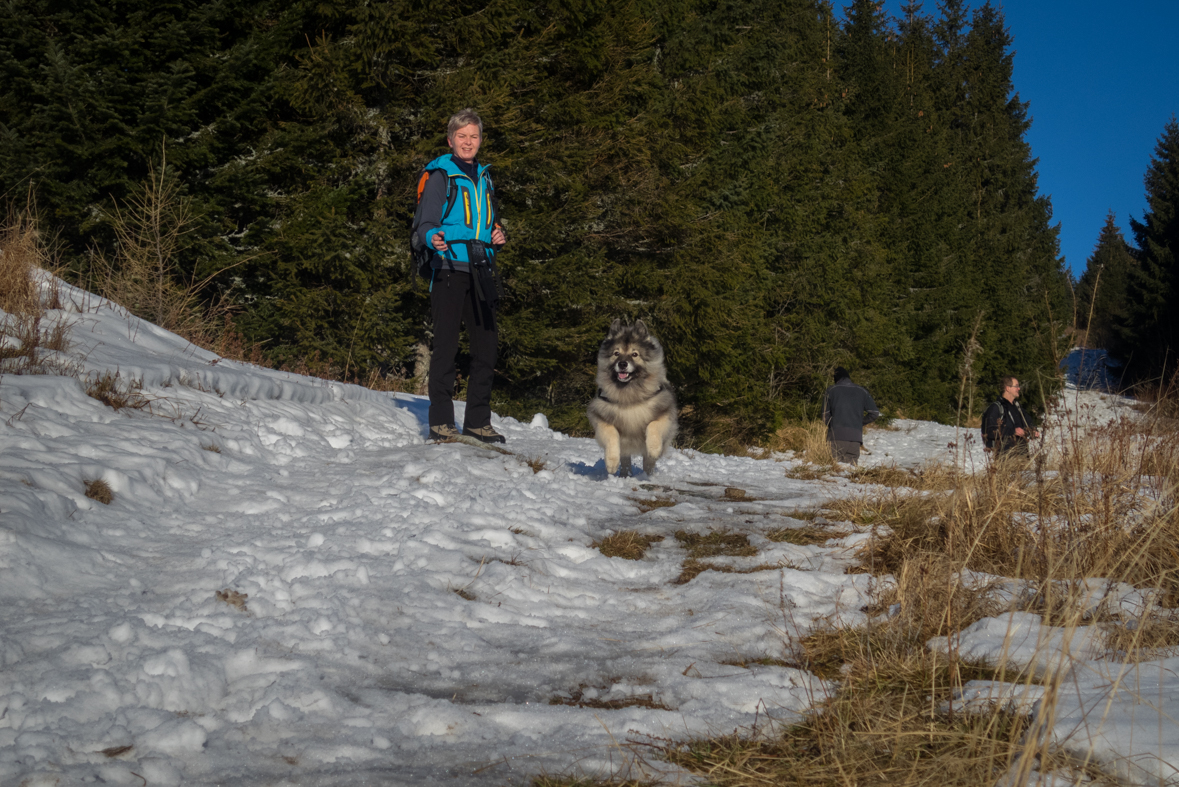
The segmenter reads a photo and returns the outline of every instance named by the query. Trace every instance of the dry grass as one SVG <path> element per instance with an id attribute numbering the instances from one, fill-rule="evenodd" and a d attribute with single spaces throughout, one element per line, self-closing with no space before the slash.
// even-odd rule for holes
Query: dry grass
<path id="1" fill-rule="evenodd" d="M 1156 405 L 1139 417 L 1096 429 L 1066 428 L 1034 462 L 997 462 L 973 477 L 929 467 L 916 472 L 892 469 L 855 471 L 854 478 L 877 486 L 861 496 L 824 503 L 834 517 L 873 527 L 875 535 L 862 551 L 860 569 L 883 578 L 865 609 L 870 623 L 854 627 L 816 620 L 805 638 L 783 642 L 785 657 L 731 661 L 736 667 L 759 663 L 804 669 L 834 682 L 834 688 L 815 699 L 815 711 L 798 724 L 763 727 L 761 736 L 735 735 L 680 742 L 653 739 L 631 745 L 685 766 L 715 785 L 831 785 L 980 785 L 996 783 L 1004 774 L 1020 774 L 1012 783 L 1025 783 L 1031 768 L 1098 785 L 1117 784 L 1092 763 L 1072 761 L 1028 731 L 1049 723 L 1060 674 L 1037 677 L 1033 670 L 963 661 L 956 652 L 927 649 L 930 639 L 951 636 L 978 621 L 1016 607 L 1041 614 L 1049 625 L 1067 626 L 1100 625 L 1109 659 L 1130 661 L 1175 654 L 1179 642 L 1179 518 L 1179 426 Z M 1045 682 L 1046 700 L 1033 715 L 997 706 L 964 708 L 955 704 L 957 693 L 971 679 L 1017 684 Z M 1114 605 L 1093 612 L 1092 577 L 1132 585 L 1159 603 L 1133 615 Z M 964 569 L 1016 580 L 1021 592 L 1011 595 L 1011 583 L 990 585 L 964 582 Z M 820 527 L 770 534 L 807 540 L 828 536 Z M 790 606 L 782 595 L 783 630 L 794 630 Z"/>
<path id="2" fill-rule="evenodd" d="M 834 471 L 835 461 L 827 435 L 826 426 L 819 419 L 808 422 L 784 426 L 769 439 L 766 447 L 774 451 L 784 452 L 791 451 L 803 463 L 785 472 L 788 477 L 803 480 L 818 480 Z"/>
<path id="3" fill-rule="evenodd" d="M 10 210 L 5 225 L 0 231 L 0 309 L 13 316 L 41 317 L 45 310 L 41 294 L 35 280 L 36 270 L 49 270 L 56 266 L 29 213 Z"/>
<path id="4" fill-rule="evenodd" d="M 838 683 L 829 695 L 815 697 L 816 711 L 799 724 L 773 728 L 771 735 L 755 738 L 733 735 L 678 744 L 654 743 L 661 756 L 702 775 L 715 785 L 858 785 L 991 784 L 1008 768 L 1031 719 L 1002 711 L 967 715 L 946 708 L 955 691 L 970 679 L 1016 679 L 1020 676 L 965 662 L 925 649 L 928 639 L 962 627 L 998 609 L 986 588 L 969 590 L 954 583 L 951 562 L 915 559 L 879 601 L 895 608 L 895 613 L 868 626 L 853 628 L 822 625 L 793 646 L 787 657 L 731 662 L 740 667 L 752 663 L 801 668 Z"/>
<path id="5" fill-rule="evenodd" d="M 460 597 L 468 601 L 474 601 L 478 599 L 475 594 L 465 588 L 453 588 L 450 590 Z"/>
<path id="6" fill-rule="evenodd" d="M 641 560 L 651 544 L 663 541 L 665 537 L 656 535 L 642 535 L 632 530 L 617 531 L 598 541 L 593 542 L 591 546 L 597 549 L 604 555 L 608 557 L 616 557 L 631 560 Z"/>
<path id="7" fill-rule="evenodd" d="M 84 481 L 85 491 L 85 496 L 105 505 L 109 505 L 113 502 L 114 494 L 108 483 L 101 479 L 94 479 L 96 480 Z"/>
<path id="8" fill-rule="evenodd" d="M 750 544 L 747 535 L 722 530 L 712 531 L 705 534 L 689 533 L 681 530 L 675 532 L 675 537 L 688 552 L 687 558 L 683 561 L 680 574 L 672 583 L 677 584 L 686 584 L 705 571 L 716 571 L 726 573 L 749 573 L 779 569 L 780 565 L 763 564 L 747 568 L 739 568 L 723 564 L 706 562 L 708 558 L 727 556 L 738 557 L 747 557 L 757 555 L 759 550 Z"/>

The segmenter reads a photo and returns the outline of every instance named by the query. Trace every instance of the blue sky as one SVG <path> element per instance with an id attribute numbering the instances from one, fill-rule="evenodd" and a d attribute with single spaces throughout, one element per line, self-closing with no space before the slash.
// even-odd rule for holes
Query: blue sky
<path id="1" fill-rule="evenodd" d="M 1029 102 L 1032 125 L 1026 137 L 1038 162 L 1040 193 L 1051 197 L 1054 221 L 1060 224 L 1061 251 L 1068 266 L 1079 276 L 1092 252 L 1107 213 L 1112 210 L 1130 243 L 1129 216 L 1141 219 L 1146 206 L 1143 179 L 1163 128 L 1173 114 L 1179 116 L 1179 0 L 1014 0 L 1000 5 L 1014 44 L 1014 85 L 1022 101 Z M 886 0 L 886 10 L 899 16 L 902 0 Z M 937 17 L 937 1 L 925 0 L 923 12 Z"/>

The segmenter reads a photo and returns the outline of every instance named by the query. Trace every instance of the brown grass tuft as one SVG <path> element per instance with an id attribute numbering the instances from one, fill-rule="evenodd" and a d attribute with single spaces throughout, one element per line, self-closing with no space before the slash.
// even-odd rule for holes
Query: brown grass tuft
<path id="1" fill-rule="evenodd" d="M 139 410 L 147 407 L 149 403 L 139 392 L 139 385 L 133 381 L 129 384 L 123 385 L 120 380 L 118 373 L 112 374 L 108 372 L 94 378 L 87 383 L 86 394 L 117 411 L 126 408 Z"/>
<path id="2" fill-rule="evenodd" d="M 535 474 L 545 469 L 547 464 L 545 458 L 538 456 L 533 456 L 529 457 L 519 456 L 520 461 L 531 469 Z"/>
<path id="3" fill-rule="evenodd" d="M 586 684 L 582 684 L 567 696 L 558 695 L 550 698 L 549 704 L 609 710 L 616 710 L 631 707 L 641 707 L 660 710 L 671 710 L 668 706 L 657 700 L 652 693 L 630 696 L 622 698 L 607 700 L 596 698 L 586 698 L 584 694 L 585 690 L 590 687 Z"/>
<path id="4" fill-rule="evenodd" d="M 768 532 L 766 536 L 769 540 L 780 543 L 788 543 L 801 546 L 814 545 L 821 545 L 834 538 L 840 538 L 843 534 L 831 532 L 828 528 L 815 526 L 805 526 L 794 528 L 778 528 Z"/>
<path id="5" fill-rule="evenodd" d="M 683 560 L 680 576 L 679 574 L 672 584 L 686 584 L 694 579 L 700 574 L 706 571 L 713 571 L 721 573 L 747 574 L 778 570 L 784 567 L 794 567 L 781 564 L 771 564 L 765 563 L 756 565 L 752 567 L 740 568 L 724 564 L 719 564 L 700 560 L 693 558 Z"/>
<path id="6" fill-rule="evenodd" d="M 451 588 L 452 592 L 464 599 L 470 601 L 476 601 L 476 595 L 465 588 Z"/>
<path id="7" fill-rule="evenodd" d="M 656 535 L 641 535 L 632 529 L 623 531 L 617 531 L 598 541 L 593 542 L 591 546 L 597 549 L 604 555 L 608 557 L 616 557 L 631 560 L 641 560 L 651 544 L 663 541 L 665 537 Z"/>
<path id="8" fill-rule="evenodd" d="M 600 779 L 588 777 L 560 777 L 541 775 L 533 778 L 528 787 L 656 787 L 660 783 L 627 779 Z"/>
<path id="9" fill-rule="evenodd" d="M 740 557 L 757 555 L 758 550 L 750 544 L 747 535 L 722 530 L 712 531 L 706 534 L 689 533 L 681 530 L 675 532 L 675 537 L 688 551 L 688 557 L 697 559 L 722 556 L 735 556 Z"/>
<path id="10" fill-rule="evenodd" d="M 679 502 L 673 498 L 665 497 L 658 497 L 653 499 L 633 498 L 629 498 L 638 506 L 640 513 L 645 513 L 660 508 L 673 507 Z"/>
<path id="11" fill-rule="evenodd" d="M 101 479 L 94 479 L 96 480 L 84 481 L 86 498 L 87 497 L 108 506 L 113 502 L 114 496 L 113 492 L 108 483 Z"/>
<path id="12" fill-rule="evenodd" d="M 214 593 L 216 599 L 236 608 L 243 612 L 249 612 L 246 601 L 249 595 L 232 589 L 228 589 L 219 590 Z"/>

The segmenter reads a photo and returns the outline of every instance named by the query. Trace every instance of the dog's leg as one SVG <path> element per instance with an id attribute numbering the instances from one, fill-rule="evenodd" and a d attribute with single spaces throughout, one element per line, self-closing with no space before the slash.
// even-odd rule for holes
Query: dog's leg
<path id="1" fill-rule="evenodd" d="M 653 421 L 647 425 L 645 438 L 645 449 L 643 457 L 643 464 L 644 472 L 649 475 L 653 472 L 657 461 L 663 454 L 664 442 L 671 420 L 665 415 Z"/>
<path id="2" fill-rule="evenodd" d="M 620 463 L 620 436 L 617 428 L 607 422 L 599 422 L 595 425 L 597 441 L 604 451 L 607 474 L 613 474 L 618 471 Z"/>
<path id="3" fill-rule="evenodd" d="M 629 477 L 632 471 L 631 464 L 631 456 L 628 454 L 621 457 L 621 462 L 620 477 Z"/>

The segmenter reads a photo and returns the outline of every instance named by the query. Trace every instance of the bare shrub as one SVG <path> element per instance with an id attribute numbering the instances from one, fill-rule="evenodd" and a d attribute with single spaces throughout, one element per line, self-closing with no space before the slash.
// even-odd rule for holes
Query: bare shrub
<path id="1" fill-rule="evenodd" d="M 165 153 L 158 167 L 152 166 L 147 178 L 122 206 L 116 204 L 108 218 L 117 240 L 114 256 L 110 257 L 100 251 L 94 252 L 100 294 L 136 315 L 178 335 L 194 344 L 231 358 L 261 363 L 261 348 L 246 341 L 233 324 L 230 305 L 224 297 L 208 299 L 206 292 L 214 277 L 225 269 L 199 281 L 194 275 L 184 276 L 178 268 L 178 257 L 186 237 L 193 229 L 194 217 L 190 201 L 181 195 L 179 184 L 168 170 Z"/>

